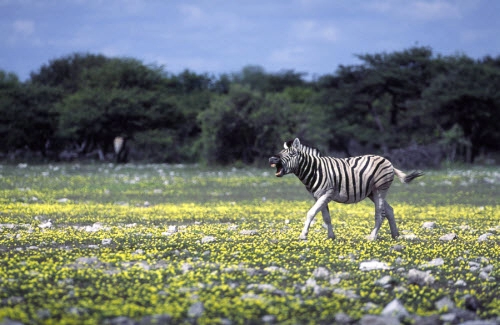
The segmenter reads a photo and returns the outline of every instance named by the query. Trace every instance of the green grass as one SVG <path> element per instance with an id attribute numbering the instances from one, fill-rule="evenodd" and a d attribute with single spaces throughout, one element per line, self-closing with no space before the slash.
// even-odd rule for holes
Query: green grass
<path id="1" fill-rule="evenodd" d="M 271 314 L 278 323 L 331 323 L 336 313 L 343 312 L 357 320 L 367 313 L 377 314 L 393 299 L 398 298 L 410 313 L 423 316 L 444 313 L 435 309 L 435 302 L 447 295 L 461 309 L 468 294 L 477 297 L 482 306 L 478 313 L 480 318 L 491 318 L 500 314 L 500 263 L 499 259 L 500 229 L 500 170 L 493 168 L 431 171 L 407 186 L 395 181 L 387 199 L 394 208 L 397 222 L 403 237 L 397 240 L 391 240 L 387 222 L 383 226 L 376 242 L 365 240 L 373 226 L 373 204 L 367 201 L 354 205 L 329 204 L 337 240 L 327 241 L 320 215 L 305 242 L 298 240 L 305 214 L 313 202 L 300 181 L 293 176 L 275 179 L 273 169 L 206 169 L 195 166 L 171 165 L 80 165 L 64 164 L 46 166 L 3 166 L 0 170 L 0 320 L 7 318 L 27 323 L 103 323 L 121 315 L 137 321 L 153 315 L 162 315 L 174 322 L 209 324 L 230 320 L 235 324 L 261 323 L 264 316 Z M 420 286 L 408 282 L 407 275 L 410 269 L 428 270 L 435 279 L 433 284 Z M 389 270 L 360 271 L 360 262 L 376 259 L 389 265 Z M 391 275 L 391 283 L 385 289 L 374 282 L 386 275 Z M 327 268 L 328 276 L 314 279 L 313 274 L 318 267 Z M 453 232 L 459 237 L 451 242 L 443 242 L 438 237 Z M 442 258 L 445 264 L 438 266 L 425 266 L 435 258 Z M 427 221 L 437 222 L 433 230 L 422 229 L 422 224 Z M 198 315 L 192 308 L 200 301 L 204 311 Z M 492 234 L 487 241 L 478 242 L 479 236 L 488 232 Z M 458 280 L 466 281 L 466 286 L 454 286 Z M 485 266 L 487 271 L 488 278 L 479 275 Z M 53 226 L 44 228 L 49 219 Z"/>

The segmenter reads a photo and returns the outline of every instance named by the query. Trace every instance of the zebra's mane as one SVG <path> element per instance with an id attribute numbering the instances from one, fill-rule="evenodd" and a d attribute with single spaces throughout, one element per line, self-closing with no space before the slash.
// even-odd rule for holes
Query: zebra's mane
<path id="1" fill-rule="evenodd" d="M 312 156 L 321 157 L 321 152 L 317 148 L 304 145 L 301 142 L 299 149 L 302 152 L 308 155 Z M 293 143 L 293 140 L 286 142 L 286 146 L 289 147 L 291 147 Z"/>

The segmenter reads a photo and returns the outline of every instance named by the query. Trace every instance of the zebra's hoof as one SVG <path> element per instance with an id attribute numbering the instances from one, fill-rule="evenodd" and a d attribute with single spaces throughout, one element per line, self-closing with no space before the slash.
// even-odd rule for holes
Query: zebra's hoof
<path id="1" fill-rule="evenodd" d="M 303 235 L 300 235 L 299 238 L 299 240 L 305 240 L 303 241 L 307 240 L 307 236 Z"/>

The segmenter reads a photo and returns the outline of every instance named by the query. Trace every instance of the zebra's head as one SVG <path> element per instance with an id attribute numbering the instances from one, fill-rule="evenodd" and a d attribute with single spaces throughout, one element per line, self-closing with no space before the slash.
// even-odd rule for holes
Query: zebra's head
<path id="1" fill-rule="evenodd" d="M 276 177 L 281 177 L 287 174 L 294 172 L 298 165 L 298 156 L 301 146 L 300 141 L 297 137 L 293 142 L 291 141 L 284 143 L 284 149 L 277 154 L 269 158 L 269 162 L 271 166 L 276 168 Z"/>

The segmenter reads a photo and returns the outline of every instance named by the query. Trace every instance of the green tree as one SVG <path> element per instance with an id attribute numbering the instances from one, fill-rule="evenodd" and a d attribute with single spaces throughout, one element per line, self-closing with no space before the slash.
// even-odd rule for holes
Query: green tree
<path id="1" fill-rule="evenodd" d="M 82 74 L 83 88 L 66 97 L 58 104 L 57 109 L 59 116 L 59 136 L 79 144 L 81 153 L 86 153 L 98 149 L 102 157 L 110 149 L 114 137 L 119 136 L 133 137 L 135 133 L 156 128 L 174 128 L 180 117 L 174 100 L 170 99 L 168 95 L 162 94 L 162 75 L 160 70 L 150 68 L 133 59 L 113 59 L 103 66 L 86 71 Z"/>
<path id="2" fill-rule="evenodd" d="M 47 64 L 42 66 L 38 72 L 31 73 L 30 78 L 30 82 L 35 84 L 61 88 L 65 93 L 70 94 L 75 92 L 85 86 L 85 74 L 93 69 L 105 66 L 110 60 L 106 56 L 99 55 L 75 53 L 67 56 L 52 60 Z"/>
<path id="3" fill-rule="evenodd" d="M 478 62 L 464 56 L 456 56 L 452 57 L 442 58 L 444 71 L 433 79 L 429 86 L 423 93 L 423 97 L 419 105 L 427 110 L 431 110 L 442 136 L 443 140 L 448 139 L 448 142 L 460 144 L 464 147 L 462 159 L 467 162 L 471 162 L 481 151 L 498 150 L 500 138 L 500 131 L 494 122 L 500 120 L 500 68 L 495 61 L 487 60 Z"/>
<path id="4" fill-rule="evenodd" d="M 0 135 L 3 140 L 0 149 L 5 152 L 13 151 L 19 149 L 27 149 L 34 152 L 38 152 L 45 156 L 47 155 L 46 149 L 57 127 L 57 122 L 53 110 L 53 106 L 60 98 L 60 91 L 51 87 L 20 83 L 17 76 L 0 71 Z"/>
<path id="5" fill-rule="evenodd" d="M 203 159 L 210 164 L 218 163 L 223 164 L 235 163 L 239 161 L 248 164 L 262 162 L 267 162 L 267 157 L 279 149 L 276 145 L 295 136 L 298 117 L 288 96 L 284 93 L 264 94 L 252 90 L 247 86 L 233 85 L 227 95 L 220 95 L 213 99 L 208 109 L 200 113 L 199 118 L 202 130 Z"/>
<path id="6" fill-rule="evenodd" d="M 391 149 L 407 145 L 412 141 L 418 141 L 418 119 L 414 117 L 419 115 L 422 111 L 412 110 L 411 102 L 419 99 L 435 73 L 431 49 L 424 47 L 415 47 L 400 52 L 358 55 L 363 64 L 352 66 L 340 66 L 334 76 L 324 76 L 317 81 L 317 86 L 319 90 L 316 103 L 322 107 L 321 112 L 324 122 L 320 123 L 321 129 L 331 134 L 329 146 L 333 149 L 346 151 L 351 154 L 346 146 L 350 139 L 354 139 L 362 145 L 387 152 Z"/>

